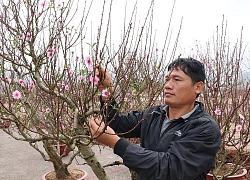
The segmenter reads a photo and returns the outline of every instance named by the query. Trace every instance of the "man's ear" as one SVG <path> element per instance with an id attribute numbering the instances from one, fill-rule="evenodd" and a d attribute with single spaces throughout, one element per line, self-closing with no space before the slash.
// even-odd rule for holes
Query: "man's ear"
<path id="1" fill-rule="evenodd" d="M 204 83 L 202 81 L 198 81 L 200 82 L 195 83 L 195 90 L 196 94 L 199 94 L 203 91 L 204 87 Z"/>

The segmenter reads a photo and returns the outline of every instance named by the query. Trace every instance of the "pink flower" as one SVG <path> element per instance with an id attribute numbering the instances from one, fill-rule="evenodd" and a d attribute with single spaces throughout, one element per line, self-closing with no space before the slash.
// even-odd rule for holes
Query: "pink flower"
<path id="1" fill-rule="evenodd" d="M 85 61 L 86 64 L 89 72 L 92 72 L 93 70 L 93 62 L 90 56 L 86 56 Z"/>
<path id="2" fill-rule="evenodd" d="M 43 9 L 46 5 L 46 1 L 44 1 L 40 3 L 40 5 Z"/>
<path id="3" fill-rule="evenodd" d="M 7 82 L 8 80 L 9 85 L 12 81 L 12 79 L 10 79 L 7 75 L 5 78 Z"/>
<path id="4" fill-rule="evenodd" d="M 87 66 L 93 66 L 93 62 L 90 56 L 86 56 L 85 61 Z"/>
<path id="5" fill-rule="evenodd" d="M 66 92 L 67 91 L 69 90 L 69 86 L 67 84 L 65 87 Z"/>
<path id="6" fill-rule="evenodd" d="M 15 90 L 12 95 L 14 99 L 20 99 L 21 97 L 21 93 L 17 90 Z"/>
<path id="7" fill-rule="evenodd" d="M 42 13 L 40 11 L 39 13 L 38 11 L 37 16 L 40 17 Z"/>
<path id="8" fill-rule="evenodd" d="M 239 115 L 240 119 L 244 121 L 244 116 L 243 115 L 239 113 Z"/>
<path id="9" fill-rule="evenodd" d="M 69 75 L 72 76 L 74 72 L 72 71 L 74 70 L 69 70 Z"/>
<path id="10" fill-rule="evenodd" d="M 241 131 L 242 129 L 242 125 L 236 125 L 236 131 Z"/>
<path id="11" fill-rule="evenodd" d="M 45 112 L 48 114 L 52 111 L 51 110 L 50 108 L 46 108 Z"/>
<path id="12" fill-rule="evenodd" d="M 104 97 L 108 97 L 110 94 L 111 93 L 106 90 L 108 89 L 104 89 L 103 91 L 102 89 L 102 96 Z"/>
<path id="13" fill-rule="evenodd" d="M 31 89 L 35 86 L 33 81 L 30 81 L 29 86 L 30 90 Z"/>
<path id="14" fill-rule="evenodd" d="M 79 57 L 76 57 L 76 62 L 80 61 L 79 60 Z"/>
<path id="15" fill-rule="evenodd" d="M 30 32 L 27 32 L 26 36 L 26 40 L 28 40 L 32 37 L 31 36 Z"/>
<path id="16" fill-rule="evenodd" d="M 125 103 L 127 100 L 126 96 L 124 99 Z"/>
<path id="17" fill-rule="evenodd" d="M 77 79 L 80 81 L 83 79 L 83 76 L 80 75 L 80 77 L 79 75 Z"/>
<path id="18" fill-rule="evenodd" d="M 53 57 L 55 53 L 55 50 L 53 49 L 49 49 L 47 52 L 47 57 Z"/>
<path id="19" fill-rule="evenodd" d="M 20 79 L 19 80 L 19 84 L 22 86 L 24 86 L 24 80 Z"/>
<path id="20" fill-rule="evenodd" d="M 214 111 L 216 115 L 221 115 L 221 112 L 219 108 L 215 108 L 217 109 Z"/>
<path id="21" fill-rule="evenodd" d="M 95 77 L 90 76 L 90 82 L 94 83 L 94 85 L 97 85 L 99 81 L 99 78 L 95 76 Z"/>

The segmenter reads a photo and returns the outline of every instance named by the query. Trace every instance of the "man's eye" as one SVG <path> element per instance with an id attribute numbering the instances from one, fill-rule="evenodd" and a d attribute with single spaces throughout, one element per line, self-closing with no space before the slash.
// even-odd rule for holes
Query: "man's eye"
<path id="1" fill-rule="evenodd" d="M 177 78 L 173 79 L 176 81 L 180 81 L 181 80 Z"/>

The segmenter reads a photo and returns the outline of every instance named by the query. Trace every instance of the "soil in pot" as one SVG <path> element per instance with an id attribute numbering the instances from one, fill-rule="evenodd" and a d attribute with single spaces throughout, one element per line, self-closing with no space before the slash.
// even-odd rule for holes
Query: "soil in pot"
<path id="1" fill-rule="evenodd" d="M 227 177 L 226 180 L 228 179 L 233 180 L 243 180 L 243 177 L 246 175 L 247 171 L 246 169 L 241 169 L 239 170 L 233 175 Z M 234 165 L 232 163 L 228 163 L 224 165 L 222 169 L 220 169 L 219 174 L 218 172 L 217 177 L 221 177 L 229 172 L 233 169 Z M 214 179 L 212 174 L 208 173 L 207 178 L 206 176 L 206 180 L 212 180 Z"/>
<path id="2" fill-rule="evenodd" d="M 45 174 L 42 178 L 42 180 L 80 180 L 84 180 L 87 176 L 88 175 L 86 171 L 79 169 L 68 169 L 71 175 L 71 176 L 66 179 L 57 179 L 56 177 L 56 175 L 55 171 L 51 171 L 51 172 Z"/>

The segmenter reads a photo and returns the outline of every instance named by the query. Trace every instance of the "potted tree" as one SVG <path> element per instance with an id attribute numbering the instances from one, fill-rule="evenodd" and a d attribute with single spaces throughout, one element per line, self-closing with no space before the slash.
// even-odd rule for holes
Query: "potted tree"
<path id="1" fill-rule="evenodd" d="M 217 122 L 221 130 L 222 138 L 222 142 L 218 152 L 214 169 L 211 170 L 207 177 L 207 180 L 218 179 L 234 179 L 241 180 L 246 174 L 246 164 L 249 163 L 249 146 L 250 138 L 249 133 L 250 133 L 248 117 L 250 112 L 249 101 L 249 95 L 250 91 L 249 84 L 249 75 L 247 78 L 246 70 L 247 62 L 244 57 L 244 50 L 241 36 L 231 48 L 231 44 L 226 39 L 226 30 L 224 26 L 221 35 L 218 28 L 213 42 L 208 42 L 205 49 L 196 44 L 197 50 L 194 54 L 206 65 L 207 73 L 207 85 L 201 98 L 204 100 L 207 111 L 211 114 Z"/>
<path id="2" fill-rule="evenodd" d="M 15 0 L 0 3 L 1 15 L 0 20 L 1 46 L 0 59 L 1 57 L 0 116 L 1 121 L 10 121 L 11 125 L 3 130 L 17 140 L 25 141 L 42 155 L 45 161 L 49 161 L 53 163 L 55 175 L 59 179 L 67 179 L 70 175 L 69 167 L 75 156 L 80 155 L 92 169 L 98 178 L 102 180 L 108 179 L 107 175 L 95 156 L 91 148 L 92 139 L 89 135 L 88 117 L 99 113 L 99 93 L 95 85 L 100 82 L 95 73 L 96 65 L 102 64 L 116 73 L 114 86 L 117 100 L 121 101 L 121 108 L 128 109 L 131 104 L 143 108 L 139 102 L 147 100 L 144 105 L 147 106 L 157 101 L 161 91 L 159 73 L 164 72 L 167 65 L 164 61 L 164 55 L 158 57 L 158 50 L 155 45 L 152 33 L 152 19 L 147 16 L 144 24 L 137 37 L 130 36 L 134 30 L 130 23 L 119 44 L 117 50 L 111 50 L 106 41 L 109 30 L 109 23 L 105 29 L 106 37 L 101 41 L 101 33 L 102 21 L 97 33 L 96 43 L 90 42 L 87 49 L 89 56 L 85 51 L 84 30 L 88 12 L 90 11 L 91 3 L 86 5 L 83 9 L 83 15 L 79 16 L 78 7 L 79 1 L 70 0 L 64 3 L 53 1 L 28 1 Z M 54 145 L 64 143 L 72 152 L 69 162 L 64 162 L 65 150 L 61 155 Z M 78 24 L 69 22 L 76 16 L 81 17 Z M 141 41 L 143 36 L 151 38 L 145 39 L 151 43 Z M 131 23 L 136 15 L 131 15 Z M 143 91 L 146 87 L 148 95 Z M 164 46 L 161 52 L 165 53 Z M 148 12 L 152 10 L 151 5 Z M 149 25 L 146 30 L 147 21 Z M 141 70 L 140 75 L 137 70 Z"/>

